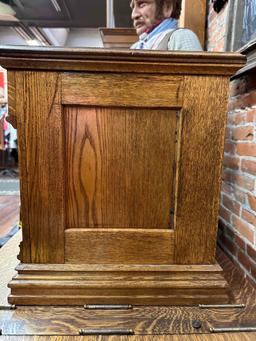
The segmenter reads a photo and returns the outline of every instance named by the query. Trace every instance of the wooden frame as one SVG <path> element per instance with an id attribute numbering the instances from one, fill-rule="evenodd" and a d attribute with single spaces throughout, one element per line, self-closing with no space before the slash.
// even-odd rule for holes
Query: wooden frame
<path id="1" fill-rule="evenodd" d="M 244 62 L 244 57 L 236 54 L 222 54 L 118 51 L 100 50 L 40 49 L 1 48 L 0 62 L 7 68 L 12 80 L 10 97 L 17 116 L 20 154 L 23 239 L 18 274 L 10 284 L 11 290 L 10 302 L 17 304 L 70 304 L 103 303 L 160 304 L 189 304 L 228 301 L 227 287 L 220 268 L 215 262 L 215 251 L 223 148 L 225 128 L 227 95 L 229 78 Z"/>

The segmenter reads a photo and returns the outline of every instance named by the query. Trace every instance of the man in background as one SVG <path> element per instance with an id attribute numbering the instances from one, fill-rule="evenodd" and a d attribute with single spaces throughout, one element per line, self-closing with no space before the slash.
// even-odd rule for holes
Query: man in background
<path id="1" fill-rule="evenodd" d="M 203 50 L 195 33 L 188 29 L 178 28 L 178 20 L 180 16 L 182 0 L 132 0 L 130 4 L 132 11 L 131 17 L 133 21 L 133 24 L 139 37 L 139 41 L 132 45 L 130 49 L 166 50 L 200 51 Z"/>

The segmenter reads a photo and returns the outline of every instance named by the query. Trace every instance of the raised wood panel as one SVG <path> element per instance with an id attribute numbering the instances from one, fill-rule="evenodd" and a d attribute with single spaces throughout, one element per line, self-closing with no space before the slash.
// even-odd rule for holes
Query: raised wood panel
<path id="1" fill-rule="evenodd" d="M 133 109 L 71 106 L 65 108 L 64 113 L 65 120 L 66 170 L 66 196 L 67 200 L 66 211 L 67 228 L 104 227 L 117 228 L 166 228 L 173 227 L 172 216 L 174 208 L 175 162 L 176 164 L 177 133 L 179 121 L 179 115 L 175 110 L 151 109 Z"/>
<path id="2" fill-rule="evenodd" d="M 177 108 L 181 106 L 183 95 L 183 77 L 179 76 L 170 77 L 163 75 L 160 77 L 156 75 L 147 75 L 141 76 L 134 74 L 95 74 L 91 73 L 77 74 L 68 74 L 64 73 L 62 76 L 62 104 L 96 105 L 107 106 L 115 106 L 158 107 L 172 107 Z M 160 81 L 161 87 L 158 86 Z"/>
<path id="3" fill-rule="evenodd" d="M 60 94 L 58 88 L 58 74 L 47 72 L 34 72 L 21 72 L 17 73 L 16 78 L 17 89 L 16 96 L 16 106 L 18 114 L 19 146 L 21 169 L 21 203 L 24 240 L 23 245 L 23 261 L 27 260 L 36 263 L 62 263 L 64 258 L 64 184 L 62 125 L 60 98 Z"/>
<path id="4" fill-rule="evenodd" d="M 169 264 L 173 263 L 174 248 L 173 241 L 173 231 L 163 230 L 127 229 L 70 229 L 65 231 L 65 263 L 83 264 Z"/>
<path id="5" fill-rule="evenodd" d="M 183 111 L 182 137 L 181 141 L 176 205 L 175 256 L 175 262 L 182 264 L 198 264 L 202 263 L 209 264 L 214 262 L 215 255 L 219 200 L 224 142 L 227 103 L 228 79 L 218 77 L 186 77 L 185 84 L 185 93 L 189 95 L 184 97 Z"/>

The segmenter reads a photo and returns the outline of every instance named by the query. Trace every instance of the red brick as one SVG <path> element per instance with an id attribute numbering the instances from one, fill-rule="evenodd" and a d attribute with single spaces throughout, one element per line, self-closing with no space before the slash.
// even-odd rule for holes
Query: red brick
<path id="1" fill-rule="evenodd" d="M 214 49 L 214 51 L 221 52 L 225 51 L 224 50 L 225 44 L 224 38 L 222 41 L 220 41 Z"/>
<path id="2" fill-rule="evenodd" d="M 256 215 L 255 215 L 251 213 L 246 210 L 243 209 L 242 212 L 242 218 L 252 225 L 256 227 Z"/>
<path id="3" fill-rule="evenodd" d="M 234 173 L 228 169 L 226 168 L 224 168 L 222 174 L 222 180 L 225 182 L 229 183 L 233 183 L 234 181 Z"/>
<path id="4" fill-rule="evenodd" d="M 233 189 L 232 185 L 229 184 L 223 181 L 222 184 L 222 186 L 221 191 L 229 195 L 232 195 L 233 193 Z"/>
<path id="5" fill-rule="evenodd" d="M 229 210 L 237 215 L 241 214 L 240 213 L 240 204 L 231 199 L 227 196 L 224 193 L 223 198 L 223 204 L 227 210 L 228 208 Z"/>
<path id="6" fill-rule="evenodd" d="M 229 115 L 229 123 L 232 124 L 238 125 L 244 123 L 246 123 L 255 122 L 256 118 L 256 111 L 255 109 L 251 109 L 249 110 L 244 111 L 237 113 L 235 113 L 231 115 Z"/>
<path id="7" fill-rule="evenodd" d="M 241 191 L 231 184 L 227 182 L 223 181 L 222 180 L 222 185 L 221 190 L 222 194 L 226 194 L 230 197 L 235 198 L 233 199 L 239 203 L 244 204 L 246 203 L 247 193 Z M 234 175 L 235 174 L 231 173 L 229 179 L 233 181 Z"/>
<path id="8" fill-rule="evenodd" d="M 234 154 L 236 150 L 236 144 L 231 142 L 228 140 L 226 140 L 225 143 L 225 148 L 224 146 L 225 153 L 227 153 Z"/>
<path id="9" fill-rule="evenodd" d="M 242 236 L 246 238 L 249 242 L 253 243 L 254 241 L 254 234 L 252 230 L 248 225 L 248 224 L 239 218 L 235 216 L 233 216 L 232 219 L 231 219 L 234 226 L 240 233 Z"/>
<path id="10" fill-rule="evenodd" d="M 224 208 L 226 207 L 221 206 L 220 209 L 219 214 L 221 218 L 225 220 L 225 221 L 230 223 L 231 213 L 229 211 Z"/>
<path id="11" fill-rule="evenodd" d="M 245 251 L 246 245 L 246 244 L 242 238 L 240 236 L 236 235 L 235 234 L 235 238 L 234 240 L 236 244 L 241 250 Z"/>
<path id="12" fill-rule="evenodd" d="M 228 168 L 235 169 L 233 170 L 237 170 L 239 169 L 240 159 L 236 157 L 228 156 L 230 155 L 225 155 L 224 158 L 224 166 Z"/>
<path id="13" fill-rule="evenodd" d="M 256 175 L 256 161 L 248 160 L 242 160 L 241 167 L 241 169 L 245 172 L 249 173 L 253 175 Z"/>
<path id="14" fill-rule="evenodd" d="M 246 116 L 246 122 L 255 122 L 256 120 L 256 109 L 249 109 L 251 110 L 247 111 Z"/>
<path id="15" fill-rule="evenodd" d="M 256 92 L 254 89 L 253 91 L 241 95 L 236 97 L 234 100 L 230 101 L 229 108 L 230 106 L 231 110 L 240 109 L 254 106 L 256 103 Z"/>
<path id="16" fill-rule="evenodd" d="M 254 127 L 252 126 L 246 126 L 244 127 L 239 127 L 232 130 L 232 138 L 235 140 L 253 140 L 254 136 Z"/>
<path id="17" fill-rule="evenodd" d="M 241 191 L 236 188 L 235 188 L 233 192 L 234 197 L 236 201 L 242 204 L 245 204 L 246 203 L 246 199 L 247 197 L 246 193 L 245 193 Z"/>
<path id="18" fill-rule="evenodd" d="M 238 108 L 240 107 L 239 97 L 235 97 L 237 98 L 233 98 L 229 100 L 228 105 L 228 112 L 233 111 Z"/>
<path id="19" fill-rule="evenodd" d="M 256 156 L 256 144 L 254 143 L 238 143 L 236 146 L 236 148 L 237 154 L 245 156 Z"/>
<path id="20" fill-rule="evenodd" d="M 246 122 L 247 115 L 245 111 L 241 111 L 243 112 L 234 113 L 230 114 L 229 117 L 229 123 L 231 124 L 238 125 Z"/>
<path id="21" fill-rule="evenodd" d="M 256 212 L 256 197 L 250 194 L 248 194 L 248 198 L 249 204 L 252 210 Z"/>
<path id="22" fill-rule="evenodd" d="M 254 249 L 249 245 L 247 245 L 247 253 L 251 258 L 255 263 L 256 261 L 256 249 Z"/>
<path id="23" fill-rule="evenodd" d="M 233 180 L 236 185 L 244 189 L 246 189 L 250 191 L 253 191 L 254 189 L 255 183 L 254 179 L 248 177 L 244 175 L 242 175 L 234 174 Z"/>
<path id="24" fill-rule="evenodd" d="M 238 259 L 238 260 L 244 267 L 245 268 L 249 271 L 250 271 L 251 267 L 251 265 L 249 259 L 242 251 L 238 250 L 238 255 L 237 253 Z"/>
<path id="25" fill-rule="evenodd" d="M 231 132 L 231 128 L 227 127 L 226 126 L 225 135 L 225 139 L 230 139 L 232 135 Z"/>

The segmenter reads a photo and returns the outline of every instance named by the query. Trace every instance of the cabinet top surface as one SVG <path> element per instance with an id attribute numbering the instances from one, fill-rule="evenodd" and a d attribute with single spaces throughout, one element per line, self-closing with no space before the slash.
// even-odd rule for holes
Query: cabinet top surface
<path id="1" fill-rule="evenodd" d="M 86 71 L 90 70 L 99 71 L 110 71 L 127 72 L 136 71 L 141 72 L 150 71 L 154 73 L 159 73 L 157 66 L 165 67 L 161 70 L 165 73 L 192 73 L 203 74 L 207 73 L 214 74 L 232 75 L 245 64 L 245 57 L 237 53 L 190 52 L 154 51 L 124 50 L 95 48 L 70 48 L 48 47 L 40 47 L 8 46 L 0 46 L 0 65 L 8 69 L 41 70 L 74 71 Z M 167 68 L 171 66 L 172 70 Z M 206 68 L 205 72 L 201 71 Z"/>

